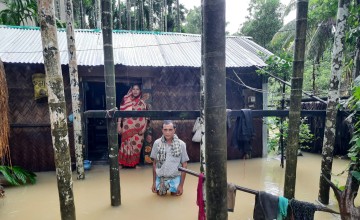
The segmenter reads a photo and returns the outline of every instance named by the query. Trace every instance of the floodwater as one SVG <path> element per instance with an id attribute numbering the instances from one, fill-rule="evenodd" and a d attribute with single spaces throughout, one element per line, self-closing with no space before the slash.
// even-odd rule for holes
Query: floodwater
<path id="1" fill-rule="evenodd" d="M 121 207 L 112 207 L 110 201 L 109 169 L 107 165 L 94 165 L 86 174 L 86 179 L 82 181 L 76 180 L 76 174 L 73 172 L 74 192 L 77 220 L 119 219 L 128 220 L 138 219 L 181 220 L 196 220 L 198 211 L 196 203 L 197 177 L 187 174 L 183 194 L 180 198 L 168 195 L 161 197 L 151 192 L 152 178 L 151 166 L 147 166 L 136 169 L 120 169 L 121 189 Z M 21 220 L 25 219 L 48 220 L 54 220 L 61 219 L 55 172 L 39 172 L 36 184 L 18 187 L 5 187 L 6 196 L 0 199 L 0 220 Z M 283 187 L 285 168 L 280 168 L 280 161 L 274 157 L 245 160 L 236 160 L 228 161 L 227 168 L 228 181 L 238 185 L 256 190 L 262 190 L 277 195 L 283 195 Z M 321 159 L 320 155 L 305 153 L 303 157 L 298 157 L 297 181 L 296 186 L 296 199 L 316 203 L 318 191 L 319 178 Z M 229 220 L 241 220 L 252 219 L 252 215 L 254 203 L 254 195 L 243 192 L 237 191 L 235 207 L 234 212 L 229 212 Z M 339 173 L 345 169 L 349 161 L 335 158 L 333 166 L 334 173 Z M 315 219 L 339 219 L 339 216 L 322 212 L 316 212 Z M 329 207 L 338 211 L 336 200 L 331 190 L 331 199 Z M 341 185 L 345 183 L 346 175 L 338 177 L 333 177 L 333 181 Z M 199 163 L 189 163 L 188 169 L 199 172 Z M 355 202 L 359 205 L 359 199 Z"/>

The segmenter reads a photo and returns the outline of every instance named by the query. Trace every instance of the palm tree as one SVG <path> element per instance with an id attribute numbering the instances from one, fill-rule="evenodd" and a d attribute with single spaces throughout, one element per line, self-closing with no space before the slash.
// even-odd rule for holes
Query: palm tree
<path id="1" fill-rule="evenodd" d="M 85 179 L 85 175 L 83 161 L 83 152 L 82 148 L 83 144 L 82 129 L 82 124 L 81 109 L 79 89 L 78 70 L 76 53 L 75 38 L 74 28 L 73 21 L 73 9 L 72 0 L 66 0 L 66 24 L 67 40 L 68 50 L 69 64 L 70 82 L 72 102 L 73 120 L 73 126 L 75 151 L 75 155 L 77 175 L 77 179 Z"/>
<path id="2" fill-rule="evenodd" d="M 204 58 L 205 94 L 205 130 L 206 148 L 205 152 L 206 158 L 206 216 L 208 220 L 224 220 L 228 218 L 227 211 L 226 197 L 227 189 L 226 158 L 227 153 L 226 134 L 226 101 L 225 97 L 226 93 L 225 68 L 225 0 L 220 0 L 214 1 L 208 0 L 204 0 L 203 35 L 204 33 Z M 215 20 L 209 18 L 216 18 L 216 23 Z"/>
<path id="3" fill-rule="evenodd" d="M 321 169 L 323 176 L 320 177 L 319 201 L 325 204 L 329 204 L 329 194 L 330 186 L 324 177 L 331 181 L 331 174 L 333 158 L 333 153 L 335 142 L 335 134 L 337 114 L 337 107 L 339 99 L 339 89 L 341 74 L 343 66 L 343 55 L 345 39 L 345 31 L 347 19 L 349 15 L 349 10 L 350 0 L 339 0 L 338 7 L 338 15 L 336 25 L 336 30 L 334 40 L 332 58 L 331 74 L 330 79 L 329 87 L 328 100 L 326 114 L 326 119 L 324 133 L 324 138 L 322 152 L 323 159 L 322 160 Z"/>
<path id="4" fill-rule="evenodd" d="M 111 0 L 102 0 L 102 30 L 104 54 L 104 70 L 106 101 L 106 109 L 110 110 L 116 108 L 116 99 L 115 78 L 114 61 L 113 57 L 112 32 L 112 17 Z M 115 117 L 111 118 L 107 118 L 108 145 L 109 153 L 110 175 L 111 204 L 113 206 L 118 206 L 121 204 L 120 183 L 119 169 L 118 158 L 118 137 L 116 129 L 117 127 L 117 121 Z"/>
<path id="5" fill-rule="evenodd" d="M 72 177 L 71 168 L 71 161 L 69 145 L 68 131 L 66 106 L 62 73 L 60 63 L 60 55 L 58 47 L 57 33 L 57 29 L 55 25 L 55 17 L 52 5 L 54 4 L 53 0 L 38 0 L 39 16 L 43 49 L 44 64 L 46 75 L 46 83 L 49 94 L 48 97 L 48 103 L 50 116 L 52 140 L 54 151 L 58 190 L 59 194 L 61 217 L 65 220 L 69 220 L 76 219 Z"/>
<path id="6" fill-rule="evenodd" d="M 297 165 L 297 153 L 299 146 L 299 141 L 300 113 L 301 109 L 302 87 L 303 82 L 304 62 L 305 47 L 306 33 L 307 21 L 308 1 L 297 1 L 297 8 L 300 13 L 297 13 L 295 49 L 293 65 L 293 70 L 291 88 L 290 106 L 289 117 L 289 123 L 288 146 L 286 152 L 286 158 L 287 158 L 285 175 L 284 192 L 284 196 L 289 199 L 294 198 L 295 194 L 296 169 Z"/>

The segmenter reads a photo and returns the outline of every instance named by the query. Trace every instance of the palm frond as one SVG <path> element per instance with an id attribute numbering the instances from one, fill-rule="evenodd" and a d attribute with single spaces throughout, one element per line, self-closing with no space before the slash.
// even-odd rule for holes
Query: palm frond
<path id="1" fill-rule="evenodd" d="M 270 43 L 272 45 L 279 45 L 281 42 L 281 48 L 283 48 L 286 50 L 288 50 L 291 44 L 295 37 L 295 31 L 296 21 L 295 19 L 289 22 L 280 29 L 277 32 L 273 37 Z"/>
<path id="2" fill-rule="evenodd" d="M 308 35 L 310 36 L 307 45 L 307 49 L 306 53 L 308 58 L 314 58 L 319 59 L 323 54 L 327 47 L 327 46 L 331 41 L 333 35 L 331 31 L 331 30 L 333 26 L 333 22 L 330 20 L 326 21 L 324 21 L 319 24 L 315 30 L 314 28 L 313 34 Z"/>
<path id="3" fill-rule="evenodd" d="M 289 15 L 290 12 L 296 9 L 296 0 L 290 0 L 289 4 L 285 6 L 284 15 L 283 13 L 283 18 L 288 15 Z"/>
<path id="4" fill-rule="evenodd" d="M 0 172 L 4 177 L 7 182 L 11 185 L 17 186 L 20 185 L 28 183 L 35 184 L 36 182 L 36 174 L 30 171 L 28 171 L 22 168 L 23 167 L 16 166 L 10 167 L 12 166 L 0 166 Z"/>
<path id="5" fill-rule="evenodd" d="M 13 172 L 17 179 L 19 179 L 22 183 L 23 184 L 27 184 L 25 183 L 30 182 L 32 184 L 36 183 L 36 174 L 30 171 L 28 171 L 19 166 L 13 166 L 12 168 Z"/>
<path id="6" fill-rule="evenodd" d="M 17 186 L 21 184 L 14 178 L 14 177 L 10 169 L 8 168 L 10 167 L 4 166 L 0 166 L 0 172 L 4 177 L 7 182 L 11 185 Z"/>

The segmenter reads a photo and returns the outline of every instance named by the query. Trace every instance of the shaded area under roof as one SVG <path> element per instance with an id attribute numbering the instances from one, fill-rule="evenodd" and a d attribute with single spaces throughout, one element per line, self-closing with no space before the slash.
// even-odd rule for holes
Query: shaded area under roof
<path id="1" fill-rule="evenodd" d="M 113 31 L 113 38 L 114 60 L 114 65 L 153 67 L 201 67 L 201 35 L 178 33 L 151 32 L 129 31 Z M 42 64 L 43 60 L 41 34 L 38 27 L 30 27 L 0 26 L 0 57 L 4 63 Z M 271 53 L 246 37 L 232 36 L 226 37 L 226 67 L 235 68 L 253 67 L 256 66 L 261 67 L 266 65 L 260 57 L 260 53 L 267 55 L 271 55 Z M 102 34 L 100 30 L 79 29 L 75 31 L 75 36 L 77 51 L 78 66 L 99 66 L 104 64 Z M 60 53 L 61 65 L 68 65 L 68 58 L 66 32 L 64 29 L 58 29 L 58 41 Z"/>

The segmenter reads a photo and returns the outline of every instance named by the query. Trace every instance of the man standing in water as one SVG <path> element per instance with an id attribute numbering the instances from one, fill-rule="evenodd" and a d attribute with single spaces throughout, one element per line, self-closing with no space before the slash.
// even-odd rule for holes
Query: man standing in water
<path id="1" fill-rule="evenodd" d="M 156 193 L 159 195 L 166 195 L 168 189 L 172 195 L 180 196 L 183 192 L 183 186 L 185 181 L 185 177 L 186 173 L 178 171 L 178 167 L 187 168 L 187 162 L 189 159 L 186 149 L 186 145 L 183 141 L 179 139 L 175 133 L 176 131 L 176 125 L 170 120 L 165 120 L 163 124 L 162 131 L 162 137 L 156 140 L 154 143 L 150 157 L 153 158 L 153 179 L 152 192 Z"/>

